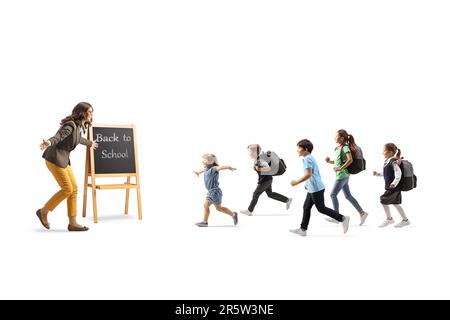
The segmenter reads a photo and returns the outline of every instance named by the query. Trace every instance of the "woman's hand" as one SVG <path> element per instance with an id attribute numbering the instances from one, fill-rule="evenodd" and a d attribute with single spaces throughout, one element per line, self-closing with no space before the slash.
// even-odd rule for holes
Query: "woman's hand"
<path id="1" fill-rule="evenodd" d="M 40 148 L 42 151 L 46 149 L 46 148 L 50 146 L 50 142 L 47 140 L 43 139 L 43 141 L 40 145 Z"/>
<path id="2" fill-rule="evenodd" d="M 325 161 L 328 163 L 330 163 L 331 160 L 330 157 L 326 157 Z"/>
<path id="3" fill-rule="evenodd" d="M 91 148 L 93 148 L 95 151 L 98 147 L 98 145 L 96 141 L 94 140 L 90 142 L 92 143 Z"/>
<path id="4" fill-rule="evenodd" d="M 394 184 L 390 184 L 389 188 L 392 189 L 393 189 L 397 186 Z"/>

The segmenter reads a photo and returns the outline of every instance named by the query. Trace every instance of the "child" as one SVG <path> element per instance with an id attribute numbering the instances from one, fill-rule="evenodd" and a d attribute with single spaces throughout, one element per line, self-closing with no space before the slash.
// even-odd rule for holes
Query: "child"
<path id="1" fill-rule="evenodd" d="M 240 213 L 250 216 L 252 215 L 257 203 L 260 196 L 265 192 L 269 198 L 282 202 L 286 204 L 286 210 L 288 210 L 292 202 L 292 198 L 288 198 L 278 193 L 272 191 L 273 176 L 264 173 L 270 171 L 270 167 L 267 162 L 260 158 L 261 153 L 262 155 L 261 146 L 258 144 L 253 144 L 248 146 L 248 152 L 250 157 L 254 162 L 254 169 L 258 174 L 258 184 L 253 194 L 252 200 L 247 210 L 240 211 Z"/>
<path id="2" fill-rule="evenodd" d="M 295 186 L 306 181 L 306 188 L 308 193 L 303 208 L 303 217 L 300 229 L 290 229 L 291 232 L 305 237 L 308 226 L 312 207 L 315 205 L 318 211 L 342 223 L 344 234 L 348 232 L 350 217 L 341 215 L 336 211 L 326 207 L 324 203 L 324 195 L 325 187 L 321 179 L 320 173 L 316 162 L 311 153 L 313 150 L 313 145 L 308 139 L 300 140 L 297 145 L 298 149 L 297 150 L 299 156 L 304 157 L 303 164 L 305 175 L 298 180 L 293 180 L 290 185 Z"/>
<path id="3" fill-rule="evenodd" d="M 350 191 L 349 184 L 350 173 L 348 172 L 347 168 L 353 161 L 351 150 L 356 152 L 357 146 L 352 135 L 348 134 L 346 130 L 340 130 L 336 132 L 335 141 L 339 146 L 335 149 L 335 154 L 334 161 L 328 157 L 324 160 L 330 164 L 334 164 L 334 170 L 336 173 L 336 180 L 330 196 L 332 200 L 334 210 L 339 212 L 339 204 L 337 196 L 342 189 L 346 198 L 360 214 L 360 225 L 363 225 L 369 214 L 363 210 L 356 199 L 352 195 Z M 332 222 L 338 222 L 335 220 L 327 217 L 327 221 Z"/>
<path id="4" fill-rule="evenodd" d="M 373 171 L 374 176 L 384 176 L 385 182 L 385 193 L 380 197 L 380 201 L 388 218 L 378 227 L 382 228 L 394 223 L 394 221 L 391 214 L 389 205 L 392 205 L 397 209 L 403 220 L 394 226 L 398 228 L 410 225 L 410 222 L 405 213 L 401 205 L 402 199 L 399 183 L 402 177 L 402 173 L 398 162 L 401 161 L 401 151 L 394 143 L 387 143 L 384 147 L 383 154 L 385 158 L 383 174 Z"/>
<path id="5" fill-rule="evenodd" d="M 210 208 L 211 204 L 214 204 L 215 208 L 219 211 L 229 215 L 233 218 L 234 225 L 237 225 L 238 221 L 238 217 L 237 212 L 233 212 L 225 207 L 221 206 L 222 200 L 222 191 L 219 187 L 219 171 L 228 169 L 232 171 L 237 170 L 230 166 L 219 166 L 216 156 L 212 154 L 207 154 L 203 155 L 203 161 L 204 169 L 197 171 L 193 172 L 198 176 L 202 173 L 204 173 L 204 179 L 205 185 L 208 191 L 205 203 L 204 204 L 204 218 L 202 222 L 196 223 L 197 226 L 202 227 L 208 227 L 208 220 L 210 213 Z"/>

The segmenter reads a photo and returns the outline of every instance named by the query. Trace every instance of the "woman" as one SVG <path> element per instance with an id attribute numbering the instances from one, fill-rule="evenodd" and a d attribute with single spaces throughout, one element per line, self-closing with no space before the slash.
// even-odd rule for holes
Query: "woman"
<path id="1" fill-rule="evenodd" d="M 63 200 L 67 199 L 67 204 L 69 220 L 68 231 L 87 231 L 88 227 L 82 226 L 78 224 L 76 219 L 77 209 L 77 184 L 70 165 L 70 153 L 80 143 L 86 146 L 96 149 L 98 145 L 93 141 L 89 141 L 81 136 L 81 130 L 84 133 L 91 123 L 93 114 L 93 108 L 89 103 L 81 102 L 75 106 L 70 115 L 60 121 L 61 126 L 57 133 L 51 138 L 43 141 L 40 145 L 41 150 L 45 150 L 43 154 L 47 167 L 61 188 L 61 190 L 54 194 L 42 208 L 37 210 L 36 214 L 42 224 L 46 229 L 50 229 L 50 225 L 47 218 L 49 212 L 54 210 Z"/>

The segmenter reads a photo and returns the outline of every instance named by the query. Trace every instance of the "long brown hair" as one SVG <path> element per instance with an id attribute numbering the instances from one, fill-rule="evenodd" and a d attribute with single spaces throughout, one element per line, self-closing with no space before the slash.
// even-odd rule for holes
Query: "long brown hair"
<path id="1" fill-rule="evenodd" d="M 73 109 L 71 115 L 68 116 L 61 120 L 60 125 L 62 125 L 67 122 L 71 121 L 75 122 L 78 126 L 83 127 L 83 131 L 88 128 L 91 124 L 92 123 L 87 121 L 84 123 L 84 127 L 82 126 L 85 116 L 85 114 L 91 107 L 93 111 L 92 105 L 86 102 L 79 102 Z"/>
<path id="2" fill-rule="evenodd" d="M 389 143 L 385 144 L 385 149 L 388 151 L 392 152 L 397 159 L 404 159 L 401 156 L 401 150 L 393 143 Z"/>
<path id="3" fill-rule="evenodd" d="M 339 130 L 338 129 L 337 133 L 339 137 L 343 138 L 344 142 L 343 140 L 344 145 L 348 145 L 352 151 L 355 151 L 357 148 L 353 135 L 347 133 L 347 131 L 343 129 Z"/>

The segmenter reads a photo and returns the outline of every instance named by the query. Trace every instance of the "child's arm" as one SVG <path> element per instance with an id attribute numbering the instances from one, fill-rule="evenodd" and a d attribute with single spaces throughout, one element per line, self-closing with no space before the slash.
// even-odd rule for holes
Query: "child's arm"
<path id="1" fill-rule="evenodd" d="M 393 162 L 393 166 L 395 178 L 394 179 L 391 183 L 389 187 L 393 189 L 396 188 L 400 181 L 402 177 L 402 173 L 400 168 L 397 162 Z"/>
<path id="2" fill-rule="evenodd" d="M 313 169 L 310 168 L 306 169 L 306 173 L 305 176 L 304 176 L 298 180 L 292 180 L 291 183 L 292 186 L 295 186 L 311 178 L 312 174 L 312 170 Z"/>
<path id="3" fill-rule="evenodd" d="M 271 170 L 270 166 L 269 165 L 266 161 L 262 160 L 258 160 L 257 164 L 254 167 L 255 171 L 260 172 L 270 172 Z"/>
<path id="4" fill-rule="evenodd" d="M 216 169 L 218 171 L 225 170 L 229 170 L 234 171 L 237 169 L 235 168 L 230 166 L 226 166 L 226 165 L 224 166 L 217 166 Z"/>
<path id="5" fill-rule="evenodd" d="M 347 154 L 346 152 L 347 160 L 340 168 L 334 168 L 334 170 L 335 172 L 339 172 L 347 168 L 353 161 L 353 160 L 351 152 L 348 152 Z M 333 162 L 334 164 L 334 161 Z"/>
<path id="6" fill-rule="evenodd" d="M 205 172 L 207 170 L 203 169 L 200 169 L 202 170 L 200 170 L 195 171 L 194 169 L 193 174 L 194 172 L 197 176 L 198 178 L 199 176 L 199 175 Z"/>
<path id="7" fill-rule="evenodd" d="M 383 175 L 383 174 L 376 171 L 373 171 L 373 175 L 378 177 L 382 177 Z"/>
<path id="8" fill-rule="evenodd" d="M 271 171 L 270 167 L 264 167 L 258 166 L 254 166 L 254 169 L 259 172 L 267 172 Z"/>
<path id="9" fill-rule="evenodd" d="M 334 164 L 334 160 L 331 160 L 330 157 L 327 157 L 325 160 L 326 162 L 330 164 Z"/>

